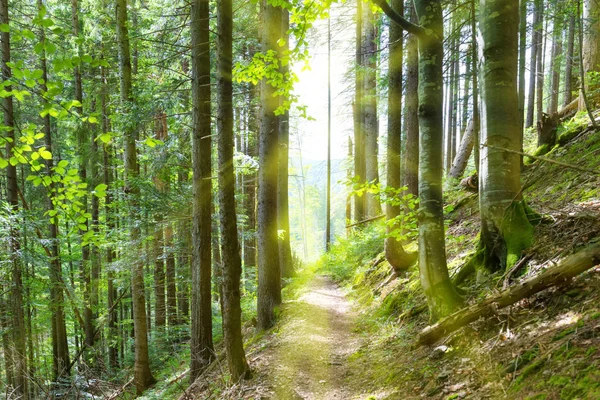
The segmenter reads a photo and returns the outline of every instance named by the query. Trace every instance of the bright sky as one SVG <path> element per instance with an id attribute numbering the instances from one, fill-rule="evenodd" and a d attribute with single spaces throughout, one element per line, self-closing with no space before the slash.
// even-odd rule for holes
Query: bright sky
<path id="1" fill-rule="evenodd" d="M 302 120 L 291 124 L 291 134 L 295 135 L 299 132 L 302 136 L 302 158 L 313 160 L 326 160 L 327 154 L 327 27 L 327 21 L 318 21 L 310 36 L 309 41 L 312 45 L 310 50 L 312 57 L 310 70 L 301 71 L 302 66 L 296 66 L 296 72 L 300 80 L 296 85 L 296 92 L 300 98 L 299 103 L 308 107 L 308 114 L 316 121 L 306 121 Z M 353 8 L 341 5 L 334 5 L 332 12 L 331 80 L 332 112 L 332 159 L 341 159 L 346 157 L 347 151 L 348 135 L 352 133 L 353 126 L 351 104 L 353 80 L 345 77 L 353 64 L 354 56 L 354 39 Z M 292 138 L 292 147 L 297 141 Z"/>

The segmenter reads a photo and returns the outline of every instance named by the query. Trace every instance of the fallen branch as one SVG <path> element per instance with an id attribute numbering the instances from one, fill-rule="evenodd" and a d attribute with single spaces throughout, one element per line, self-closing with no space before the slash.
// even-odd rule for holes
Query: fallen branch
<path id="1" fill-rule="evenodd" d="M 418 340 L 418 345 L 428 345 L 434 343 L 445 336 L 480 318 L 494 315 L 498 309 L 509 306 L 525 298 L 551 287 L 561 285 L 566 283 L 576 276 L 595 266 L 600 264 L 600 243 L 596 243 L 579 252 L 564 259 L 559 265 L 549 268 L 537 276 L 530 278 L 515 286 L 496 295 L 490 297 L 482 302 L 458 311 L 434 324 L 423 329 L 419 335 Z"/>
<path id="2" fill-rule="evenodd" d="M 355 226 L 370 222 L 380 219 L 385 217 L 385 215 L 383 214 L 381 215 L 363 220 L 355 223 L 354 224 L 346 225 L 346 228 L 354 227 Z"/>
<path id="3" fill-rule="evenodd" d="M 483 146 L 494 149 L 499 150 L 510 153 L 522 155 L 530 158 L 557 165 L 572 169 L 597 175 L 600 175 L 600 171 L 598 170 L 589 169 L 566 163 L 547 158 L 548 157 L 536 156 L 532 155 L 519 151 L 504 148 L 486 144 L 483 145 Z"/>
<path id="4" fill-rule="evenodd" d="M 110 395 L 107 399 L 108 400 L 115 400 L 121 396 L 121 395 L 127 388 L 128 387 L 133 384 L 134 380 L 134 378 L 132 378 L 119 389 Z"/>

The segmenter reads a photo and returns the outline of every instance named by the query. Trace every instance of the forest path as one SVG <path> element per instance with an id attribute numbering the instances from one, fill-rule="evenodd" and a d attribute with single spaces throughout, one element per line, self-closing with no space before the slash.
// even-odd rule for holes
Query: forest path
<path id="1" fill-rule="evenodd" d="M 276 335 L 277 339 L 274 345 L 264 350 L 254 361 L 260 369 L 266 368 L 270 389 L 264 398 L 286 400 L 307 400 L 352 399 L 362 390 L 354 391 L 353 377 L 359 374 L 349 367 L 348 357 L 358 349 L 361 338 L 353 329 L 356 316 L 352 310 L 351 304 L 342 291 L 330 278 L 316 275 L 308 284 L 305 292 L 296 300 L 286 304 L 282 323 Z"/>

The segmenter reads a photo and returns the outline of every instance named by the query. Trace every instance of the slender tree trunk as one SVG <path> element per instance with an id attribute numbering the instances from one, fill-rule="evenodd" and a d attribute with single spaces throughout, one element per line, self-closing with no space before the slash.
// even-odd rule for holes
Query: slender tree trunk
<path id="1" fill-rule="evenodd" d="M 474 134 L 474 162 L 477 173 L 479 172 L 480 164 L 480 123 L 479 100 L 478 68 L 479 62 L 478 64 L 479 55 L 478 50 L 477 31 L 476 27 L 477 23 L 477 18 L 475 4 L 475 0 L 471 0 L 471 44 L 473 53 L 472 62 L 472 83 L 473 89 L 472 114 Z"/>
<path id="2" fill-rule="evenodd" d="M 11 273 L 11 284 L 9 292 L 12 323 L 12 340 L 11 363 L 14 368 L 14 395 L 23 400 L 29 399 L 28 384 L 27 378 L 28 374 L 25 337 L 26 339 L 23 294 L 22 267 L 20 256 L 21 248 L 18 227 L 12 226 L 8 235 L 8 245 Z M 6 157 L 11 157 L 15 143 L 15 124 L 13 110 L 13 96 L 6 96 L 3 101 L 4 123 L 6 130 L 6 144 L 5 153 Z M 17 167 L 9 163 L 6 169 L 6 180 L 7 200 L 12 214 L 17 216 L 19 209 L 17 178 Z M 2 50 L 2 77 L 5 82 L 11 80 L 12 73 L 10 65 L 11 59 L 10 33 L 2 31 L 0 35 Z M 8 0 L 0 0 L 0 23 L 9 26 L 9 19 Z M 8 85 L 3 88 L 9 92 L 13 89 Z"/>
<path id="3" fill-rule="evenodd" d="M 220 216 L 221 227 L 222 269 L 223 274 L 222 287 L 223 296 L 221 302 L 222 309 L 224 342 L 229 370 L 231 375 L 232 382 L 236 382 L 249 371 L 244 350 L 241 329 L 240 283 L 242 271 L 237 228 L 237 220 L 235 198 L 235 178 L 233 162 L 233 148 L 234 144 L 233 121 L 232 58 L 232 31 L 233 19 L 232 0 L 221 0 L 218 4 L 218 110 L 217 126 L 219 134 L 218 149 L 219 169 L 218 167 Z"/>
<path id="4" fill-rule="evenodd" d="M 553 34 L 552 51 L 550 71 L 552 73 L 550 101 L 546 112 L 551 115 L 558 111 L 559 91 L 562 48 L 563 24 L 563 19 L 561 3 L 555 0 L 554 3 L 555 14 L 553 24 Z"/>
<path id="5" fill-rule="evenodd" d="M 405 106 L 404 123 L 406 131 L 406 138 L 404 160 L 404 180 L 403 185 L 408 186 L 408 192 L 417 198 L 418 195 L 418 184 L 419 178 L 418 171 L 419 149 L 419 133 L 418 110 L 419 99 L 418 94 L 419 71 L 418 68 L 418 39 L 415 35 L 409 34 L 407 42 L 406 85 Z M 418 23 L 414 6 L 411 2 L 408 12 L 410 21 L 414 23 Z"/>
<path id="6" fill-rule="evenodd" d="M 530 245 L 533 237 L 533 230 L 526 216 L 520 194 L 520 158 L 518 154 L 505 152 L 498 147 L 520 152 L 520 131 L 518 113 L 517 84 L 517 56 L 519 9 L 518 0 L 507 0 L 501 3 L 490 0 L 482 0 L 480 27 L 483 39 L 483 52 L 486 56 L 482 71 L 482 95 L 483 101 L 481 138 L 483 143 L 479 184 L 481 219 L 481 243 L 484 249 L 484 264 L 490 271 L 503 270 L 514 265 L 521 256 L 522 251 Z"/>
<path id="7" fill-rule="evenodd" d="M 520 132 L 519 136 L 520 140 L 520 148 L 523 149 L 524 126 L 525 120 L 525 90 L 526 84 L 525 80 L 526 70 L 527 31 L 527 4 L 528 0 L 520 0 L 520 9 L 519 13 L 521 17 L 519 25 L 519 58 L 518 71 L 519 75 L 518 82 L 518 102 L 520 122 Z"/>
<path id="8" fill-rule="evenodd" d="M 529 78 L 529 85 L 527 107 L 526 128 L 531 127 L 534 123 L 535 102 L 536 84 L 536 77 L 538 54 L 541 50 L 540 46 L 541 31 L 543 27 L 543 23 L 541 15 L 543 11 L 543 0 L 534 0 L 533 18 L 531 40 L 530 62 L 529 69 L 530 73 Z"/>
<path id="9" fill-rule="evenodd" d="M 167 298 L 166 310 L 167 312 L 167 319 L 170 331 L 177 323 L 178 319 L 177 308 L 177 291 L 175 271 L 175 257 L 173 247 L 173 228 L 171 223 L 167 223 L 165 227 L 163 235 L 164 239 L 165 265 L 166 268 L 165 275 Z"/>
<path id="10" fill-rule="evenodd" d="M 68 347 L 64 308 L 64 296 L 62 286 L 62 269 L 59 251 L 59 244 L 58 217 L 51 198 L 56 190 L 56 185 L 53 183 L 48 187 L 47 212 L 54 215 L 49 225 L 50 241 L 50 251 L 51 255 L 50 264 L 50 272 L 51 284 L 50 291 L 52 318 L 53 378 L 55 381 L 64 376 L 68 375 L 70 371 L 68 370 L 70 363 Z M 48 114 L 43 117 L 43 125 L 46 149 L 51 152 L 53 151 L 50 115 Z M 46 83 L 48 79 L 47 62 L 45 50 L 41 50 L 41 65 L 43 83 L 40 88 L 42 92 L 46 92 L 47 88 Z M 52 157 L 46 163 L 46 171 L 49 176 L 53 175 L 54 162 Z M 40 29 L 40 42 L 45 44 L 46 40 L 44 28 Z M 38 0 L 37 5 L 39 10 L 43 9 L 42 1 Z M 45 106 L 48 102 L 42 98 Z"/>
<path id="11" fill-rule="evenodd" d="M 256 288 L 257 274 L 257 247 L 256 224 L 256 209 L 257 177 L 257 173 L 253 172 L 247 178 L 244 183 L 244 189 L 245 193 L 244 202 L 244 206 L 247 217 L 247 228 L 245 233 L 244 248 L 244 262 L 246 289 L 253 290 Z M 258 157 L 257 146 L 257 136 L 250 137 L 250 131 L 255 133 L 259 131 L 257 116 L 258 111 L 255 106 L 255 101 L 257 92 L 254 87 L 250 87 L 248 91 L 247 105 L 250 109 L 248 115 L 248 134 L 245 152 L 247 156 L 254 157 Z"/>
<path id="12" fill-rule="evenodd" d="M 154 261 L 154 293 L 155 303 L 154 307 L 155 311 L 155 323 L 156 328 L 165 328 L 166 321 L 165 284 L 165 267 L 163 253 L 163 232 L 161 224 L 161 221 L 157 221 L 157 227 L 155 228 L 152 253 Z"/>
<path id="13" fill-rule="evenodd" d="M 575 16 L 571 15 L 569 18 L 569 23 L 567 45 L 567 52 L 566 56 L 565 63 L 564 90 L 564 95 L 563 108 L 570 104 L 573 99 L 573 76 L 574 54 L 575 32 Z"/>
<path id="14" fill-rule="evenodd" d="M 388 74 L 389 87 L 388 92 L 388 121 L 387 144 L 387 175 L 386 180 L 387 188 L 395 192 L 389 196 L 395 198 L 403 195 L 397 192 L 401 186 L 401 136 L 402 130 L 401 126 L 402 112 L 402 75 L 403 53 L 403 29 L 396 24 L 392 23 L 389 29 L 389 40 L 390 44 Z M 402 213 L 400 205 L 389 202 L 385 205 L 387 225 L 387 236 L 385 240 L 385 255 L 387 260 L 394 269 L 398 271 L 405 270 L 413 264 L 416 259 L 416 255 L 408 255 L 404 250 L 398 236 L 402 233 L 400 224 L 392 222 Z M 403 0 L 392 0 L 390 6 L 399 13 L 403 14 Z"/>
<path id="15" fill-rule="evenodd" d="M 379 132 L 377 106 L 377 48 L 378 34 L 376 18 L 370 7 L 366 7 L 364 22 L 363 57 L 364 69 L 364 101 L 362 113 L 364 124 L 364 136 L 365 172 L 366 182 L 379 183 L 378 144 L 378 136 Z M 382 211 L 380 203 L 377 197 L 370 193 L 366 193 L 366 213 L 368 217 L 373 217 L 381 214 Z"/>
<path id="16" fill-rule="evenodd" d="M 544 90 L 544 82 L 545 78 L 544 75 L 545 69 L 547 36 L 545 34 L 548 23 L 544 19 L 544 4 L 544 0 L 542 0 L 542 10 L 539 16 L 540 32 L 538 38 L 538 47 L 536 67 L 537 67 L 536 80 L 536 121 L 541 121 L 543 114 Z"/>
<path id="17" fill-rule="evenodd" d="M 210 29 L 209 0 L 192 0 L 190 21 L 192 53 L 192 88 L 193 120 L 192 160 L 193 168 L 192 261 L 191 365 L 190 378 L 193 383 L 199 374 L 214 358 L 214 352 L 212 336 L 211 275 L 212 260 L 211 223 L 212 192 L 211 132 L 211 122 L 210 51 L 209 35 Z"/>
<path id="18" fill-rule="evenodd" d="M 129 213 L 132 223 L 130 234 L 133 260 L 131 265 L 132 285 L 131 293 L 134 328 L 135 332 L 134 341 L 135 352 L 134 379 L 137 395 L 142 394 L 155 380 L 150 370 L 148 350 L 148 334 L 145 305 L 144 272 L 143 261 L 138 258 L 139 248 L 140 229 L 135 222 L 139 216 L 138 205 L 140 190 L 135 180 L 139 173 L 139 167 L 137 159 L 136 140 L 136 128 L 131 121 L 125 127 L 124 137 L 125 183 L 128 196 Z M 129 36 L 127 26 L 127 0 L 117 0 L 116 5 L 117 29 L 117 37 L 119 54 L 121 103 L 124 113 L 129 113 L 135 102 L 132 91 L 131 61 L 130 54 Z"/>
<path id="19" fill-rule="evenodd" d="M 257 226 L 258 246 L 258 286 L 257 303 L 258 329 L 265 330 L 273 326 L 275 319 L 275 308 L 281 304 L 281 274 L 279 264 L 277 213 L 278 154 L 278 119 L 274 113 L 278 106 L 280 99 L 275 95 L 275 89 L 264 78 L 261 82 L 261 120 L 259 136 L 258 206 Z M 275 7 L 263 0 L 263 25 L 262 40 L 263 52 L 272 51 L 278 52 L 279 48 L 278 41 L 280 37 L 282 13 L 280 7 Z"/>
<path id="20" fill-rule="evenodd" d="M 354 136 L 354 175 L 357 184 L 361 185 L 366 182 L 365 145 L 365 139 L 363 115 L 364 89 L 363 85 L 364 77 L 363 30 L 363 6 L 361 0 L 357 0 L 356 23 L 356 43 L 355 66 L 355 94 L 353 108 Z M 355 221 L 362 221 L 365 217 L 367 212 L 366 207 L 366 196 L 355 195 L 355 210 L 354 215 Z"/>
<path id="21" fill-rule="evenodd" d="M 282 278 L 292 278 L 295 274 L 292 258 L 292 254 L 290 240 L 289 204 L 288 192 L 289 190 L 289 173 L 288 169 L 289 157 L 289 110 L 286 110 L 279 118 L 279 148 L 278 195 L 278 230 L 282 234 L 279 243 L 279 258 Z M 281 51 L 285 53 L 289 50 L 289 36 L 287 32 L 289 29 L 289 11 L 282 9 L 282 23 L 280 32 L 284 42 Z M 281 68 L 284 75 L 289 71 L 289 64 Z M 288 99 L 280 98 L 281 105 Z"/>

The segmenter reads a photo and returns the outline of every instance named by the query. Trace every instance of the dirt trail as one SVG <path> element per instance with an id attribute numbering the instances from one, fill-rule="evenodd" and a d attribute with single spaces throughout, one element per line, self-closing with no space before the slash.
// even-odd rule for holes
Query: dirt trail
<path id="1" fill-rule="evenodd" d="M 328 277 L 316 276 L 309 286 L 307 291 L 297 300 L 286 305 L 281 327 L 275 335 L 275 344 L 262 351 L 254 361 L 259 370 L 264 369 L 268 370 L 266 382 L 269 388 L 256 398 L 288 400 L 306 400 L 353 399 L 360 391 L 353 390 L 354 372 L 349 368 L 348 357 L 357 350 L 360 340 L 358 335 L 352 331 L 355 317 L 351 309 L 351 305 L 342 292 Z"/>

